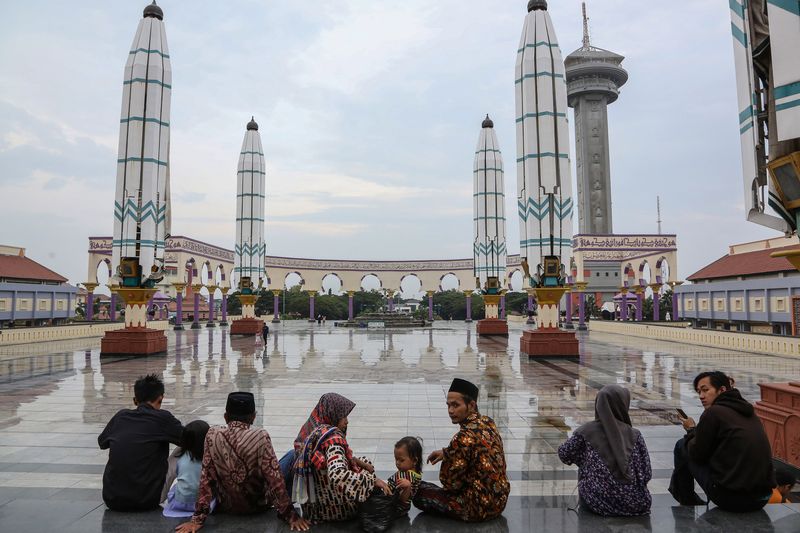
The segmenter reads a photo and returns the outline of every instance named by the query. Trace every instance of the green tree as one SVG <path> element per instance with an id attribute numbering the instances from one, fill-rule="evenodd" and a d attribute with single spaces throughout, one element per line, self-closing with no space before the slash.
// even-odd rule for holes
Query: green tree
<path id="1" fill-rule="evenodd" d="M 510 292 L 505 295 L 506 309 L 507 314 L 513 314 L 526 315 L 527 313 L 526 309 L 527 305 L 528 297 L 527 293 L 521 292 Z"/>

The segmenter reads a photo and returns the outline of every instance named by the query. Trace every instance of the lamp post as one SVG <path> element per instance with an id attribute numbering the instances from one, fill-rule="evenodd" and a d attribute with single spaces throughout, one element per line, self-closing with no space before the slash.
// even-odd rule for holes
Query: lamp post
<path id="1" fill-rule="evenodd" d="M 464 290 L 465 297 L 466 315 L 465 322 L 472 322 L 471 309 L 471 297 L 473 293 L 473 290 Z"/>
<path id="2" fill-rule="evenodd" d="M 428 320 L 433 323 L 434 319 L 433 298 L 434 292 L 433 290 L 427 290 L 426 293 L 428 301 Z"/>
<path id="3" fill-rule="evenodd" d="M 280 309 L 279 311 L 280 303 L 280 297 L 281 289 L 273 289 L 272 292 L 274 297 L 273 302 L 274 316 L 271 322 L 274 323 L 280 323 L 280 317 L 279 319 Z"/>

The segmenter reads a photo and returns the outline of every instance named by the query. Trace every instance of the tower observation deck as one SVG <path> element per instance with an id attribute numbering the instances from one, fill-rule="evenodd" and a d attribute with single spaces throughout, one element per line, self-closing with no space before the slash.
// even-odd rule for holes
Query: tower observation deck
<path id="1" fill-rule="evenodd" d="M 615 102 L 619 95 L 619 88 L 628 81 L 628 72 L 621 67 L 624 56 L 590 45 L 588 22 L 584 3 L 583 7 L 584 33 L 582 46 L 565 58 L 565 70 L 567 86 L 568 104 L 575 111 L 576 161 L 578 196 L 579 234 L 612 234 L 612 211 L 607 110 L 608 104 Z"/>

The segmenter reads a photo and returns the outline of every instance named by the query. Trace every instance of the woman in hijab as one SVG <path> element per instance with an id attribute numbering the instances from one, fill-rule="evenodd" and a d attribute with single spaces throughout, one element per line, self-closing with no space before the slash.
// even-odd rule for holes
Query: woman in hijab
<path id="1" fill-rule="evenodd" d="M 652 474 L 648 451 L 641 433 L 632 427 L 629 413 L 630 391 L 618 385 L 606 385 L 598 392 L 595 403 L 595 420 L 577 428 L 569 439 L 559 447 L 558 454 L 561 461 L 567 465 L 575 464 L 579 467 L 578 488 L 581 504 L 596 514 L 607 516 L 635 516 L 649 513 L 652 499 L 647 486 Z"/>
<path id="2" fill-rule="evenodd" d="M 308 420 L 301 429 L 295 441 L 292 489 L 290 493 L 292 500 L 302 505 L 303 517 L 314 522 L 347 520 L 356 517 L 360 505 L 370 496 L 376 487 L 388 492 L 388 485 L 375 477 L 373 464 L 365 458 L 355 458 L 346 439 L 348 416 L 355 406 L 353 402 L 336 393 L 329 393 L 322 396 Z"/>

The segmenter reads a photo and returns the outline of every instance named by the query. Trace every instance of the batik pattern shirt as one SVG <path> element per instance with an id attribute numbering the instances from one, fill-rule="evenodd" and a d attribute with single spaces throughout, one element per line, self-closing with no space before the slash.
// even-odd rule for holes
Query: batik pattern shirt
<path id="1" fill-rule="evenodd" d="M 302 505 L 303 517 L 315 522 L 326 521 L 339 521 L 351 519 L 357 515 L 359 506 L 371 495 L 375 484 L 375 474 L 362 469 L 359 473 L 352 470 L 346 458 L 346 452 L 343 446 L 339 444 L 331 444 L 325 449 L 326 459 L 326 467 L 322 469 L 312 468 L 314 499 Z M 366 458 L 360 458 L 365 462 L 370 463 Z"/>
<path id="2" fill-rule="evenodd" d="M 416 495 L 422 480 L 422 475 L 415 471 L 398 471 L 387 479 L 387 484 L 394 493 L 397 488 L 397 482 L 401 479 L 408 479 L 411 483 L 411 494 L 406 502 L 399 501 L 398 503 L 401 511 L 406 512 L 410 510 L 411 502 Z"/>
<path id="3" fill-rule="evenodd" d="M 210 512 L 210 501 L 216 496 L 222 511 L 232 513 L 251 513 L 263 510 L 274 504 L 279 516 L 286 521 L 295 516 L 268 432 L 261 428 L 255 428 L 243 422 L 232 422 L 227 426 L 210 428 L 206 437 L 197 501 L 192 521 L 202 524 Z"/>
<path id="4" fill-rule="evenodd" d="M 502 439 L 491 417 L 471 414 L 461 424 L 461 429 L 453 438 L 448 447 L 443 450 L 443 458 L 440 474 L 440 480 L 444 489 L 453 496 L 449 506 L 458 517 L 466 521 L 483 521 L 500 515 L 505 508 L 510 490 L 510 486 L 506 472 L 506 463 Z"/>
<path id="5" fill-rule="evenodd" d="M 652 476 L 650 460 L 643 436 L 639 434 L 628 462 L 628 475 L 632 478 L 630 482 L 618 479 L 613 475 L 596 450 L 579 434 L 575 434 L 558 448 L 559 459 L 566 464 L 574 464 L 578 466 L 578 490 L 581 498 L 594 513 L 605 516 L 636 516 L 648 513 L 651 506 L 651 496 L 647 486 Z"/>

